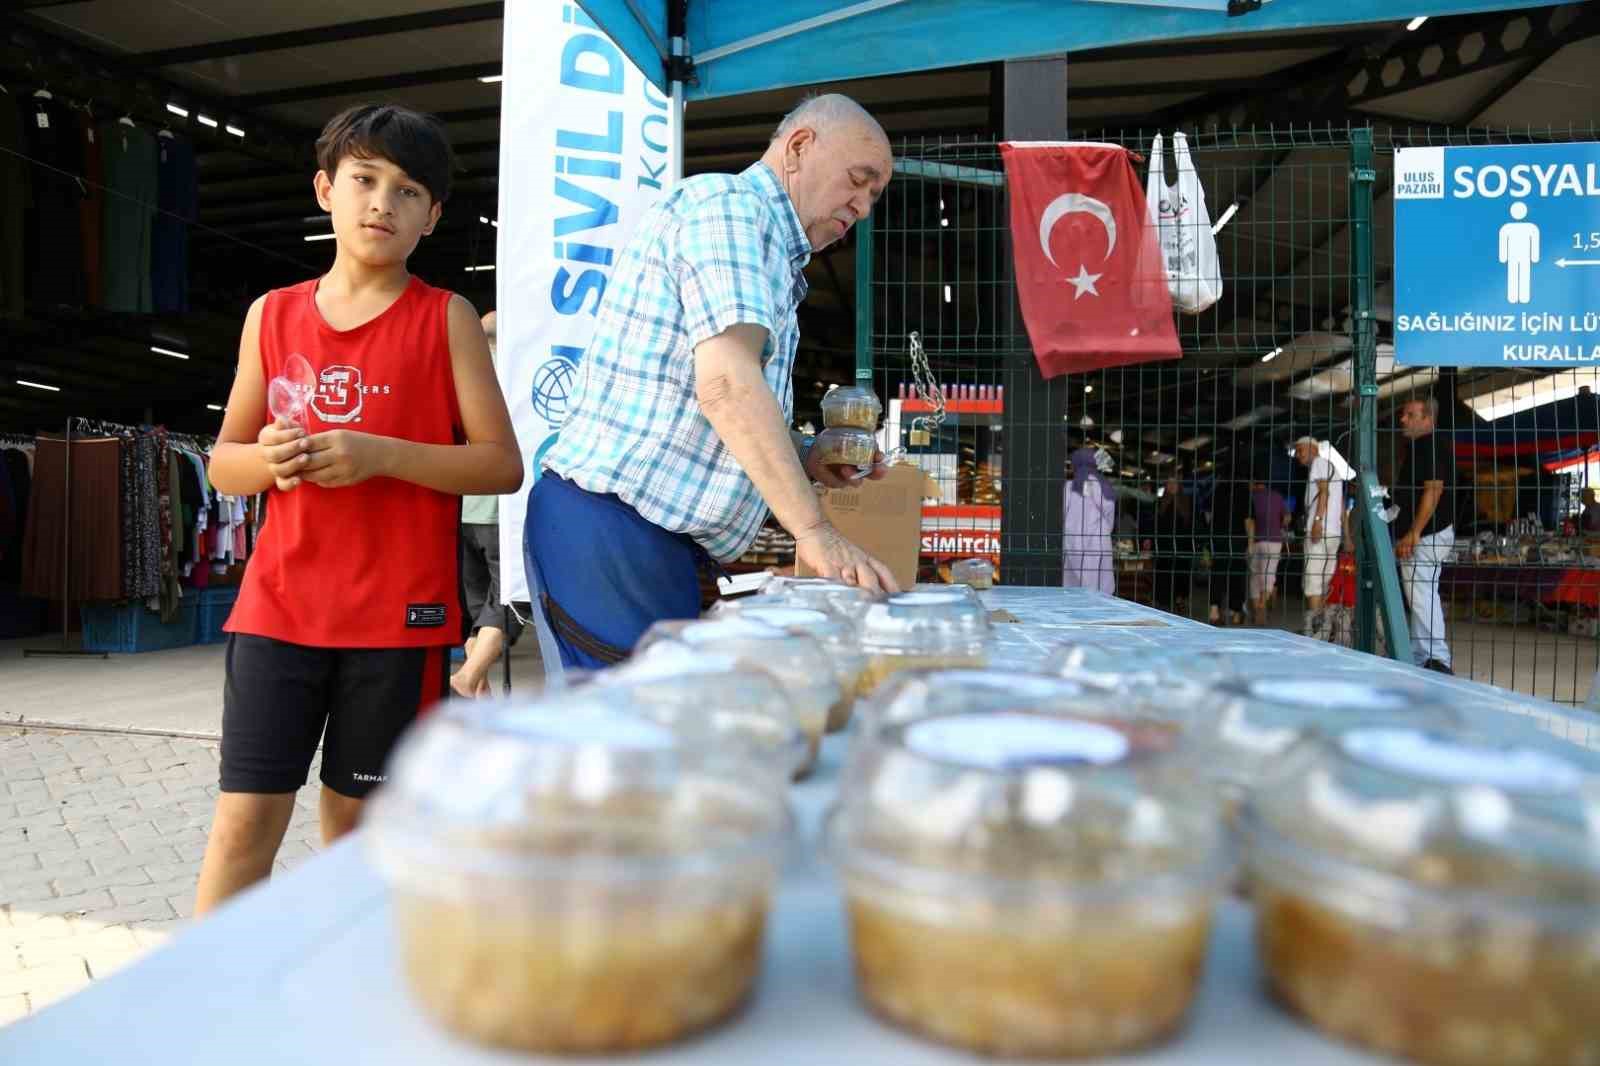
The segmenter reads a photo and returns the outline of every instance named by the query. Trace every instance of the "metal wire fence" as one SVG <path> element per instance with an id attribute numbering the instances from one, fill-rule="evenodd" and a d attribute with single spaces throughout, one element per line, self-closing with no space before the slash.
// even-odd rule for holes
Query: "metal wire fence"
<path id="1" fill-rule="evenodd" d="M 869 292 L 858 277 L 858 302 L 870 307 L 871 377 L 887 404 L 886 433 L 936 480 L 941 497 L 923 510 L 923 578 L 946 577 L 954 560 L 987 557 L 1003 582 L 1036 585 L 1104 582 L 1119 595 L 1224 625 L 1271 625 L 1378 651 L 1388 647 L 1382 628 L 1362 627 L 1358 605 L 1380 598 L 1379 563 L 1360 550 L 1354 482 L 1331 481 L 1325 511 L 1315 505 L 1322 486 L 1308 476 L 1321 455 L 1343 474 L 1363 461 L 1384 486 L 1404 478 L 1410 454 L 1395 421 L 1406 400 L 1433 395 L 1439 403 L 1438 435 L 1460 462 L 1451 510 L 1458 543 L 1439 573 L 1448 651 L 1425 647 L 1417 658 L 1451 659 L 1458 673 L 1559 701 L 1583 702 L 1596 666 L 1600 549 L 1600 505 L 1593 510 L 1596 542 L 1585 539 L 1581 495 L 1600 482 L 1600 415 L 1591 389 L 1599 370 L 1475 371 L 1396 366 L 1393 357 L 1392 171 L 1399 146 L 1594 139 L 1594 131 L 1318 128 L 1210 131 L 1188 137 L 1220 255 L 1222 296 L 1201 314 L 1176 316 L 1183 358 L 1041 379 L 1017 303 L 1000 146 L 993 140 L 919 139 L 897 145 L 897 175 L 873 219 Z M 1082 554 L 1082 501 L 1072 502 L 1071 455 L 1080 448 L 1097 450 L 1115 498 L 1111 555 Z M 913 332 L 944 392 L 942 421 L 914 384 Z M 1155 130 L 1085 133 L 1129 149 L 1144 175 Z M 1376 423 L 1362 442 L 1362 397 Z M 1292 454 L 1302 436 L 1318 443 Z"/>

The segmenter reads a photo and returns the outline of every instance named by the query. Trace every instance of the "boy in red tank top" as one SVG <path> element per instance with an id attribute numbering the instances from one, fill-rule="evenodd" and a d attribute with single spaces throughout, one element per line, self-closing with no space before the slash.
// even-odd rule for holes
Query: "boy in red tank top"
<path id="1" fill-rule="evenodd" d="M 323 746 L 320 816 L 325 844 L 354 828 L 365 797 L 382 779 L 390 748 L 419 710 L 448 693 L 448 649 L 462 638 L 457 566 L 460 495 L 514 493 L 524 468 L 477 313 L 467 300 L 411 277 L 406 260 L 437 224 L 449 193 L 452 153 L 438 121 L 405 108 L 367 105 L 350 109 L 330 121 L 317 142 L 316 201 L 331 216 L 338 251 L 323 277 L 269 293 L 251 305 L 243 327 L 238 370 L 210 466 L 211 480 L 227 494 L 269 493 L 267 515 L 228 626 L 219 798 L 200 876 L 197 915 L 268 875 L 320 739 Z M 301 423 L 268 414 L 268 384 L 300 363 L 309 364 L 312 388 Z"/>

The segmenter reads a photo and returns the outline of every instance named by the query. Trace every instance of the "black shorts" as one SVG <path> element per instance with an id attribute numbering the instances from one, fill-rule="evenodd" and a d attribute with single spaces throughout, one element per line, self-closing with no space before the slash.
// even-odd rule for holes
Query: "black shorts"
<path id="1" fill-rule="evenodd" d="M 269 794 L 295 792 L 305 783 L 320 739 L 323 743 L 322 784 L 342 795 L 361 799 L 384 780 L 388 758 L 401 734 L 422 710 L 448 695 L 448 648 L 333 649 L 308 647 L 248 634 L 233 634 L 228 640 L 221 750 L 220 789 L 225 792 Z"/>

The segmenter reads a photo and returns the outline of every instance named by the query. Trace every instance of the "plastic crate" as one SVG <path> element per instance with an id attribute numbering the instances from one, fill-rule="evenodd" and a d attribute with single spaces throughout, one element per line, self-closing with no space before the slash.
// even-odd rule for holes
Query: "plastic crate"
<path id="1" fill-rule="evenodd" d="M 238 595 L 238 586 L 222 586 L 198 590 L 197 644 L 214 644 L 226 642 L 227 636 L 223 629 Z"/>
<path id="2" fill-rule="evenodd" d="M 86 604 L 81 607 L 83 649 L 90 651 L 130 653 L 164 650 L 196 644 L 198 614 L 196 598 L 191 596 L 181 600 L 178 615 L 172 622 L 162 622 L 159 613 L 150 610 L 141 603 L 121 604 Z"/>

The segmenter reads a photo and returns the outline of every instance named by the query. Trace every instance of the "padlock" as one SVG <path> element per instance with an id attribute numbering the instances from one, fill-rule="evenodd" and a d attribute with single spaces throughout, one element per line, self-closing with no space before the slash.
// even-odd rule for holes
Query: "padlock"
<path id="1" fill-rule="evenodd" d="M 928 430 L 920 428 L 915 428 L 909 431 L 909 441 L 911 446 L 916 447 L 925 447 L 931 445 L 931 434 Z"/>

